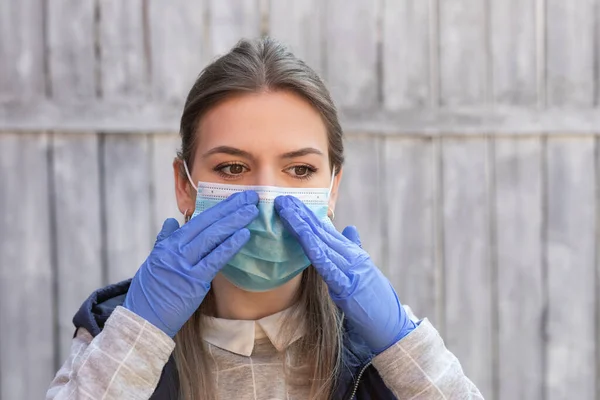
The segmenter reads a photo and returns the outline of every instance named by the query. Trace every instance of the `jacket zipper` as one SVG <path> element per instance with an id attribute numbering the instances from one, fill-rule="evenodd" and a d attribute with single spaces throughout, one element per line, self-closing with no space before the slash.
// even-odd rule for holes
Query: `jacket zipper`
<path id="1" fill-rule="evenodd" d="M 352 400 L 356 394 L 362 376 L 366 370 L 371 364 L 372 363 L 371 361 L 366 364 L 363 367 L 356 378 L 353 390 L 351 394 L 346 400 Z"/>

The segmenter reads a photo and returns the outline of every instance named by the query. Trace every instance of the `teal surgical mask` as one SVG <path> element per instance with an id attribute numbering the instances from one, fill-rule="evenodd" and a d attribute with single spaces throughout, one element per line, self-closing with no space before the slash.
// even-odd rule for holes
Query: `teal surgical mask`
<path id="1" fill-rule="evenodd" d="M 274 208 L 274 201 L 276 197 L 284 195 L 291 195 L 296 197 L 304 203 L 318 218 L 327 223 L 331 223 L 327 215 L 329 207 L 329 201 L 334 175 L 333 173 L 330 188 L 295 188 L 264 186 L 248 186 L 202 182 L 194 185 L 186 164 L 184 164 L 187 175 L 193 187 L 197 189 L 195 209 L 192 218 L 235 193 L 250 190 L 256 191 L 259 197 L 258 207 L 259 213 L 256 219 L 247 226 L 251 234 L 248 242 L 220 272 L 234 285 L 247 291 L 257 292 L 268 291 L 284 284 L 302 272 L 310 263 L 300 244 L 284 227 Z"/>

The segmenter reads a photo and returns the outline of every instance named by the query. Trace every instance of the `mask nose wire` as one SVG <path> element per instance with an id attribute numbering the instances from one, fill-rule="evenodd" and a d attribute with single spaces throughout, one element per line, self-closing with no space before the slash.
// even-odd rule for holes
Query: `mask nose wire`
<path id="1" fill-rule="evenodd" d="M 184 160 L 183 162 L 185 171 L 188 179 L 189 181 L 196 191 L 198 190 L 198 187 L 194 184 L 189 171 L 186 161 Z"/>

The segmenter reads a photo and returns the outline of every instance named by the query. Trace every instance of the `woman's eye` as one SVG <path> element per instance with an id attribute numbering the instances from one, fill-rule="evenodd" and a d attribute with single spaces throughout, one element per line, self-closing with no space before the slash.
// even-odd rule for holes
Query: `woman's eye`
<path id="1" fill-rule="evenodd" d="M 233 176 L 240 175 L 245 172 L 246 168 L 244 165 L 238 164 L 230 164 L 228 165 L 223 165 L 216 168 L 215 169 L 220 174 L 225 177 L 229 177 Z"/>
<path id="2" fill-rule="evenodd" d="M 233 175 L 241 174 L 244 170 L 243 166 L 238 164 L 234 164 L 227 167 L 228 169 L 229 167 L 229 173 Z"/>
<path id="3" fill-rule="evenodd" d="M 306 165 L 298 165 L 296 166 L 292 166 L 287 169 L 287 173 L 293 177 L 299 179 L 309 179 L 316 171 L 316 169 L 310 166 Z"/>
<path id="4" fill-rule="evenodd" d="M 309 172 L 309 170 L 307 166 L 295 166 L 294 169 L 294 174 L 297 176 L 304 176 L 308 174 Z"/>

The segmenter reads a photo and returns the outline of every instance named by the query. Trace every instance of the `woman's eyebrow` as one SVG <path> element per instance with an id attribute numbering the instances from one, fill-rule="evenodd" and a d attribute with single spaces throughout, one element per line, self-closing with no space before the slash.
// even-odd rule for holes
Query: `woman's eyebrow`
<path id="1" fill-rule="evenodd" d="M 308 148 L 304 148 L 297 150 L 285 153 L 281 155 L 281 158 L 292 158 L 304 156 L 310 154 L 323 155 L 323 153 L 319 150 L 315 148 L 307 147 Z"/>
<path id="2" fill-rule="evenodd" d="M 226 146 L 218 146 L 211 149 L 203 154 L 202 157 L 205 158 L 215 154 L 226 154 L 241 157 L 252 160 L 254 160 L 254 156 L 250 153 L 246 151 L 234 147 Z"/>

